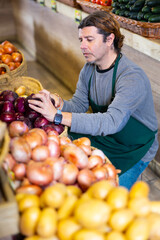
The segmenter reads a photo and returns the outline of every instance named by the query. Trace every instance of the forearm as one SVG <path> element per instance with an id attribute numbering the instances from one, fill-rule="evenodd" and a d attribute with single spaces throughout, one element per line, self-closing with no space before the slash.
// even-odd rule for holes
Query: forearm
<path id="1" fill-rule="evenodd" d="M 62 120 L 61 124 L 62 124 L 69 127 L 71 126 L 72 118 L 72 113 L 66 112 L 62 112 L 62 117 L 63 115 Z"/>

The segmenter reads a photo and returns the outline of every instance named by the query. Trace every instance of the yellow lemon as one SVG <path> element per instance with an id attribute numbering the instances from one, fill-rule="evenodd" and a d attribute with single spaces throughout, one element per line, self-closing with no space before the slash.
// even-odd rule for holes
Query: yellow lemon
<path id="1" fill-rule="evenodd" d="M 150 212 L 151 207 L 150 206 L 150 202 L 148 198 L 144 197 L 141 197 L 137 198 L 131 198 L 128 202 L 128 208 L 129 208 L 133 211 L 136 216 L 147 216 Z"/>
<path id="2" fill-rule="evenodd" d="M 22 214 L 20 218 L 20 231 L 23 235 L 27 236 L 31 236 L 35 234 L 36 232 L 36 228 L 41 211 L 40 210 L 38 207 L 31 207 L 27 209 L 26 209 Z"/>
<path id="3" fill-rule="evenodd" d="M 20 199 L 18 203 L 19 211 L 22 212 L 28 208 L 33 207 L 39 207 L 40 205 L 40 200 L 38 196 L 37 195 L 33 195 L 29 194 L 27 195 L 26 195 L 21 199 Z"/>
<path id="4" fill-rule="evenodd" d="M 143 217 L 144 218 L 139 218 L 141 217 L 134 219 L 127 229 L 126 232 L 126 234 L 127 240 L 147 240 L 149 237 L 149 224 L 147 219 Z"/>
<path id="5" fill-rule="evenodd" d="M 74 195 L 78 197 L 80 197 L 82 193 L 81 189 L 79 187 L 71 185 L 67 186 L 66 185 L 67 195 Z"/>
<path id="6" fill-rule="evenodd" d="M 127 240 L 124 234 L 120 232 L 116 231 L 112 231 L 105 236 L 105 240 Z"/>
<path id="7" fill-rule="evenodd" d="M 95 230 L 83 229 L 80 230 L 74 234 L 73 239 L 74 240 L 105 240 L 104 235 L 101 233 Z"/>
<path id="8" fill-rule="evenodd" d="M 78 198 L 74 195 L 69 195 L 71 196 L 67 196 L 60 208 L 58 210 L 58 218 L 59 220 L 62 219 L 69 217 L 72 214 L 76 204 Z"/>
<path id="9" fill-rule="evenodd" d="M 132 187 L 129 193 L 129 198 L 145 197 L 147 198 L 149 194 L 149 185 L 145 182 L 141 181 L 137 181 Z"/>
<path id="10" fill-rule="evenodd" d="M 55 208 L 59 208 L 63 203 L 65 198 L 67 195 L 66 186 L 64 184 L 58 183 L 52 186 L 47 187 L 44 191 L 41 196 L 41 204 L 42 206 L 46 206 Z"/>
<path id="11" fill-rule="evenodd" d="M 73 238 L 74 233 L 78 231 L 81 227 L 73 217 L 65 219 L 59 221 L 58 224 L 57 230 L 57 234 L 60 240 L 72 240 Z"/>
<path id="12" fill-rule="evenodd" d="M 111 208 L 115 210 L 116 209 L 125 208 L 127 205 L 128 201 L 128 197 L 129 193 L 127 189 L 124 187 L 116 187 L 112 189 L 109 193 L 106 199 L 107 203 L 111 206 Z"/>
<path id="13" fill-rule="evenodd" d="M 129 209 L 125 208 L 127 209 L 121 209 L 117 210 L 112 213 L 110 218 L 109 221 L 109 225 L 112 229 L 117 231 L 121 231 L 121 232 L 125 230 L 131 222 L 133 220 L 134 216 L 133 212 Z"/>
<path id="14" fill-rule="evenodd" d="M 79 223 L 84 227 L 86 228 L 93 229 L 100 227 L 100 226 L 105 224 L 108 220 L 110 215 L 110 212 L 111 210 L 109 205 L 103 201 L 96 199 L 90 199 L 92 200 L 85 201 L 80 204 L 77 206 L 76 207 L 74 212 L 75 218 L 77 221 Z"/>
<path id="15" fill-rule="evenodd" d="M 57 227 L 57 213 L 53 208 L 47 207 L 48 208 L 44 208 L 41 213 L 37 224 L 36 230 L 38 235 L 43 238 L 47 238 L 52 236 L 56 233 Z"/>
<path id="16" fill-rule="evenodd" d="M 87 191 L 91 196 L 92 197 L 98 199 L 105 199 L 112 188 L 114 188 L 113 183 L 112 185 L 111 181 L 103 180 L 101 181 L 99 181 L 93 184 Z"/>

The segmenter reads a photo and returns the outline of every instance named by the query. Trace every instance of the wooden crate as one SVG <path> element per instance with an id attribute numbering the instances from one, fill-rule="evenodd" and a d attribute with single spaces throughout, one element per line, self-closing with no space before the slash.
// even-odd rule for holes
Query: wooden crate
<path id="1" fill-rule="evenodd" d="M 15 196 L 9 184 L 9 182 L 7 176 L 1 168 L 0 170 L 0 177 L 1 191 L 3 199 L 3 201 L 1 198 L 0 207 L 0 238 L 5 237 L 19 233 L 19 216 L 18 207 L 16 201 Z"/>

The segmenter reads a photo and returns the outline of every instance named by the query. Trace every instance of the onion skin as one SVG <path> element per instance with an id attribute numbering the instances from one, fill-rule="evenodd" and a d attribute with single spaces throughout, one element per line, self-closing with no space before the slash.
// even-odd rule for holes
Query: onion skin
<path id="1" fill-rule="evenodd" d="M 86 144 L 82 144 L 78 146 L 80 147 L 78 148 L 80 148 L 84 151 L 87 156 L 90 156 L 91 154 L 91 146 L 85 145 Z"/>
<path id="2" fill-rule="evenodd" d="M 105 163 L 107 158 L 103 152 L 103 151 L 99 149 L 96 149 L 92 150 L 91 156 L 95 155 L 99 156 L 103 159 L 103 163 Z"/>
<path id="3" fill-rule="evenodd" d="M 30 160 L 31 156 L 31 149 L 29 145 L 25 140 L 23 137 L 14 137 L 16 138 L 12 138 L 10 143 L 10 147 L 11 153 L 14 159 L 18 162 L 26 163 Z"/>
<path id="4" fill-rule="evenodd" d="M 35 161 L 37 162 L 41 161 L 45 161 L 49 156 L 49 151 L 48 147 L 43 145 L 44 146 L 38 146 L 33 149 L 31 154 L 31 158 Z"/>
<path id="5" fill-rule="evenodd" d="M 15 112 L 14 109 L 13 103 L 10 101 L 4 101 L 3 105 L 2 112 Z"/>
<path id="6" fill-rule="evenodd" d="M 10 137 L 13 138 L 13 137 L 17 137 L 21 136 L 29 131 L 29 128 L 28 127 L 24 122 L 20 121 L 14 121 L 10 123 L 8 128 Z"/>
<path id="7" fill-rule="evenodd" d="M 42 192 L 42 188 L 40 186 L 29 184 L 31 185 L 20 186 L 20 187 L 16 189 L 16 194 L 22 193 L 25 194 L 34 194 L 40 196 Z"/>
<path id="8" fill-rule="evenodd" d="M 1 112 L 0 119 L 2 121 L 3 121 L 7 123 L 12 123 L 10 122 L 15 121 L 16 117 L 15 119 L 15 113 L 13 112 L 3 112 L 2 114 Z"/>
<path id="9" fill-rule="evenodd" d="M 76 182 L 79 171 L 77 167 L 74 164 L 70 163 L 66 163 L 63 168 L 62 175 L 59 181 L 67 185 L 71 185 L 76 183 L 74 182 Z"/>
<path id="10" fill-rule="evenodd" d="M 91 185 L 97 181 L 96 177 L 92 171 L 86 168 L 87 169 L 83 169 L 79 171 L 77 178 L 78 183 L 80 187 L 83 191 L 86 191 Z"/>
<path id="11" fill-rule="evenodd" d="M 5 171 L 7 172 L 9 170 L 13 170 L 14 165 L 15 167 L 16 162 L 12 155 L 9 153 L 8 153 L 5 158 L 3 162 L 2 161 L 2 166 Z"/>
<path id="12" fill-rule="evenodd" d="M 82 169 L 87 167 L 88 165 L 88 157 L 84 152 L 84 151 L 75 145 L 76 146 L 72 145 L 73 146 L 69 145 L 66 145 L 66 146 L 62 152 L 63 153 L 63 157 L 70 162 L 74 164 L 79 168 L 77 169 Z"/>
<path id="13" fill-rule="evenodd" d="M 42 117 L 38 117 L 34 122 L 34 127 L 37 128 L 42 128 L 44 126 L 49 124 L 49 122 L 46 118 Z"/>
<path id="14" fill-rule="evenodd" d="M 44 162 L 38 162 L 30 161 L 30 162 L 27 166 L 27 168 L 26 173 L 27 177 L 31 183 L 36 185 L 43 186 L 47 185 L 52 182 L 53 178 L 53 174 L 51 166 L 50 166 Z"/>
<path id="15" fill-rule="evenodd" d="M 18 180 L 23 180 L 24 176 L 25 178 L 26 172 L 26 164 L 22 163 L 18 163 L 13 167 L 13 171 L 15 175 L 15 178 Z"/>
<path id="16" fill-rule="evenodd" d="M 60 140 L 58 136 L 53 134 L 51 133 L 53 132 L 49 132 L 48 135 L 48 140 L 52 140 L 55 141 L 59 146 L 60 144 Z"/>

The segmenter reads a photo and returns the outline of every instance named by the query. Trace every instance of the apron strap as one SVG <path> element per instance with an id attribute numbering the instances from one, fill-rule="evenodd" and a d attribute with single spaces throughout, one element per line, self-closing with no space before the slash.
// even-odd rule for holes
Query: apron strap
<path id="1" fill-rule="evenodd" d="M 112 82 L 112 95 L 111 102 L 112 102 L 115 96 L 115 90 L 116 76 L 118 65 L 118 63 L 120 59 L 121 55 L 119 54 L 116 60 L 113 73 Z"/>

